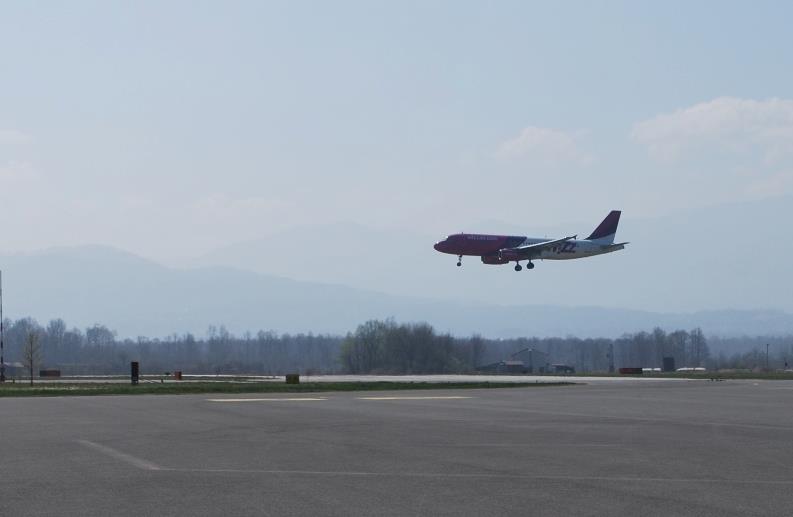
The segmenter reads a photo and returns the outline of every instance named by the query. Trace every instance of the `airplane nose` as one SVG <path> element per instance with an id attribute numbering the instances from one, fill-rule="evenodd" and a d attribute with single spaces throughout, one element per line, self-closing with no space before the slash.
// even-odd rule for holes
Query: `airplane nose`
<path id="1" fill-rule="evenodd" d="M 436 242 L 433 247 L 437 251 L 442 252 L 443 243 L 442 241 L 440 242 Z"/>

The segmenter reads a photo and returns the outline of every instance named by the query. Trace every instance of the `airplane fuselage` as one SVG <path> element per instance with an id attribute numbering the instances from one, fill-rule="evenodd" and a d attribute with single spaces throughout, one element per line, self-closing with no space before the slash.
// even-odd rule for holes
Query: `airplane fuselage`
<path id="1" fill-rule="evenodd" d="M 549 239 L 520 236 L 508 236 L 481 234 L 469 234 L 461 233 L 452 235 L 446 239 L 435 244 L 434 248 L 440 252 L 461 256 L 482 256 L 483 262 L 496 264 L 509 262 L 504 255 L 505 251 L 522 246 L 541 243 Z M 603 254 L 623 249 L 623 245 L 606 244 L 588 240 L 571 240 L 559 244 L 548 250 L 543 250 L 530 258 L 534 260 L 562 260 L 580 258 Z M 502 257 L 501 261 L 496 261 L 500 252 Z"/>

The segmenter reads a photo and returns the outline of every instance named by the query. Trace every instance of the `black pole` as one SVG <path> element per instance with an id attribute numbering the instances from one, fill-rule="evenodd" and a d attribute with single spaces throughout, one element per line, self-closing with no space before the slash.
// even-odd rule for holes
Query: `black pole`
<path id="1" fill-rule="evenodd" d="M 614 358 L 613 343 L 609 343 L 609 350 L 608 354 L 609 360 L 609 373 L 614 373 L 615 368 L 614 367 Z"/>
<path id="2" fill-rule="evenodd" d="M 2 302 L 2 271 L 0 271 L 0 383 L 5 381 L 5 367 L 4 358 L 3 351 L 4 353 L 3 336 L 3 325 Z"/>

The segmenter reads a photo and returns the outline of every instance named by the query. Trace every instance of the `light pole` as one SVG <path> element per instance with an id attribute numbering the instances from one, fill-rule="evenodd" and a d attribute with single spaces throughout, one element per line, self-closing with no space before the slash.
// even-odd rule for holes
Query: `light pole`
<path id="1" fill-rule="evenodd" d="M 615 370 L 614 361 L 614 354 L 613 343 L 610 343 L 609 346 L 608 356 L 609 360 L 609 374 L 613 374 Z"/>
<path id="2" fill-rule="evenodd" d="M 767 342 L 766 346 L 767 350 L 766 351 L 766 371 L 769 371 L 769 346 L 770 346 Z"/>

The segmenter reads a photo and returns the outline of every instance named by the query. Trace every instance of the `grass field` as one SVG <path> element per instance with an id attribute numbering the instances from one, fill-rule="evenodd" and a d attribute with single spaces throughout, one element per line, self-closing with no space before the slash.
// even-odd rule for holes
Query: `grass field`
<path id="1" fill-rule="evenodd" d="M 270 382 L 244 383 L 216 381 L 218 382 L 156 383 L 145 383 L 135 386 L 127 384 L 110 383 L 72 384 L 64 383 L 50 384 L 43 382 L 32 385 L 19 383 L 0 385 L 0 397 L 43 396 L 124 395 L 149 394 L 191 394 L 214 393 L 302 393 L 344 391 L 370 391 L 452 389 L 480 389 L 558 386 L 574 384 L 570 382 L 526 383 L 501 383 L 479 382 L 447 383 L 401 382 L 330 382 L 290 384 Z"/>

